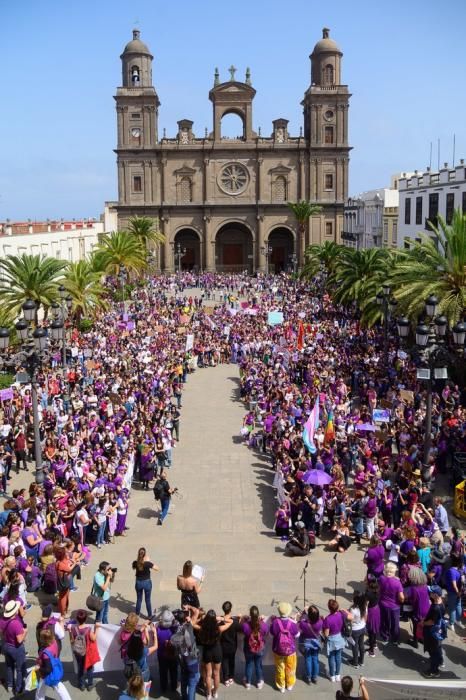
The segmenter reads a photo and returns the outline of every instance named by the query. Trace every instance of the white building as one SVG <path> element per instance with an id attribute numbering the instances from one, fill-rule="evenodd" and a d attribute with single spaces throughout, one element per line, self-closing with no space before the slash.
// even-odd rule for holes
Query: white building
<path id="1" fill-rule="evenodd" d="M 390 188 L 380 188 L 361 193 L 356 197 L 347 199 L 344 212 L 344 228 L 342 234 L 342 240 L 345 245 L 359 249 L 377 247 L 391 247 L 396 244 L 397 239 L 396 226 L 394 235 L 392 231 L 391 219 L 397 214 L 398 200 L 398 190 Z"/>
<path id="2" fill-rule="evenodd" d="M 420 232 L 427 233 L 431 231 L 428 222 L 431 221 L 435 226 L 439 213 L 449 224 L 452 219 L 454 210 L 459 208 L 466 214 L 466 169 L 463 158 L 458 166 L 449 169 L 447 162 L 439 171 L 432 172 L 429 167 L 425 172 L 416 171 L 412 174 L 403 174 L 398 183 L 399 197 L 398 247 L 406 246 L 405 238 L 418 239 Z"/>
<path id="3" fill-rule="evenodd" d="M 72 262 L 76 262 L 87 256 L 97 244 L 99 235 L 104 232 L 104 223 L 95 221 L 65 222 L 0 222 L 0 258 L 8 255 L 39 254 Z"/>

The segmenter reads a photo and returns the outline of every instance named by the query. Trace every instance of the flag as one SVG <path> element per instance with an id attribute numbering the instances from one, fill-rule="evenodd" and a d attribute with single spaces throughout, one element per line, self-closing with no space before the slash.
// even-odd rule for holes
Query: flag
<path id="1" fill-rule="evenodd" d="M 306 422 L 302 434 L 302 438 L 305 446 L 310 453 L 313 454 L 317 451 L 314 442 L 314 436 L 315 430 L 319 424 L 319 397 L 317 397 L 316 401 L 307 421 Z"/>
<path id="2" fill-rule="evenodd" d="M 298 333 L 297 346 L 298 350 L 302 350 L 304 346 L 304 326 L 302 322 L 303 321 L 299 321 L 298 329 Z"/>
<path id="3" fill-rule="evenodd" d="M 327 424 L 324 435 L 324 445 L 326 446 L 335 440 L 335 433 L 333 421 L 333 410 L 329 410 Z"/>

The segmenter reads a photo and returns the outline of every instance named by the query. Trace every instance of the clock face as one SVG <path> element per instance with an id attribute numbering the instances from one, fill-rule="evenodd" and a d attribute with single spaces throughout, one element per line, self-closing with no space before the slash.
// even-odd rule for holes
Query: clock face
<path id="1" fill-rule="evenodd" d="M 139 138 L 141 135 L 141 129 L 137 128 L 133 128 L 131 132 L 132 136 L 135 138 Z"/>
<path id="2" fill-rule="evenodd" d="M 324 115 L 325 119 L 328 121 L 332 120 L 334 117 L 334 112 L 331 110 L 327 110 Z"/>

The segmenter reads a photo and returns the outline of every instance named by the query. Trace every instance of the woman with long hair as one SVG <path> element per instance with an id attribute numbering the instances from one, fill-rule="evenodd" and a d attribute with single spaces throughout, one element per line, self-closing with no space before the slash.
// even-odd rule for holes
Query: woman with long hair
<path id="1" fill-rule="evenodd" d="M 352 615 L 351 626 L 352 631 L 351 636 L 354 642 L 352 647 L 353 657 L 353 666 L 356 668 L 363 666 L 365 649 L 364 644 L 364 639 L 366 630 L 367 610 L 367 602 L 364 593 L 355 592 L 353 596 L 353 603 L 349 610 L 350 614 Z"/>
<path id="2" fill-rule="evenodd" d="M 367 586 L 366 593 L 365 593 L 367 604 L 366 629 L 367 629 L 369 646 L 369 656 L 373 658 L 375 655 L 377 648 L 377 637 L 380 631 L 380 611 L 379 602 L 380 594 L 378 580 L 369 580 Z"/>
<path id="3" fill-rule="evenodd" d="M 177 588 L 181 593 L 181 606 L 189 605 L 195 608 L 200 608 L 199 596 L 198 595 L 202 588 L 202 581 L 195 578 L 192 574 L 193 564 L 191 560 L 187 560 L 184 564 L 182 574 L 177 576 Z"/>
<path id="4" fill-rule="evenodd" d="M 212 609 L 207 612 L 202 619 L 199 619 L 200 613 L 198 609 L 193 609 L 192 626 L 197 632 L 198 641 L 202 649 L 201 666 L 201 672 L 207 696 L 207 700 L 217 699 L 220 680 L 220 669 L 222 658 L 222 654 L 220 641 L 220 637 L 223 631 L 229 628 L 233 621 L 232 618 L 222 623 L 218 623 L 216 612 Z"/>
<path id="5" fill-rule="evenodd" d="M 250 607 L 249 615 L 242 618 L 240 622 L 242 631 L 244 635 L 245 676 L 243 683 L 247 690 L 251 687 L 253 672 L 255 670 L 256 684 L 258 689 L 262 688 L 264 684 L 264 677 L 262 663 L 265 645 L 265 639 L 268 632 L 268 626 L 261 618 L 257 606 L 254 605 Z"/>
<path id="6" fill-rule="evenodd" d="M 318 608 L 314 605 L 310 605 L 306 613 L 303 611 L 300 618 L 299 625 L 300 630 L 299 645 L 300 651 L 304 658 L 306 673 L 305 682 L 316 684 L 319 673 L 319 654 L 321 647 L 321 635 L 323 624 Z"/>
<path id="7" fill-rule="evenodd" d="M 150 560 L 145 548 L 141 547 L 138 551 L 137 559 L 132 563 L 132 567 L 135 572 L 135 587 L 137 599 L 136 604 L 136 614 L 140 616 L 143 595 L 144 593 L 147 616 L 150 620 L 152 614 L 151 593 L 152 589 L 151 570 L 159 571 L 159 568 Z"/>

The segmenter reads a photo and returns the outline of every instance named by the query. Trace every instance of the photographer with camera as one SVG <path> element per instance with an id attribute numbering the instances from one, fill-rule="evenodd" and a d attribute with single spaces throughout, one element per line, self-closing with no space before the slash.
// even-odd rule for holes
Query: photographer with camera
<path id="1" fill-rule="evenodd" d="M 285 554 L 289 556 L 308 556 L 310 549 L 310 542 L 308 533 L 302 520 L 300 520 L 295 523 L 295 528 L 292 536 L 285 546 Z"/>
<path id="2" fill-rule="evenodd" d="M 197 618 L 198 610 L 188 605 L 182 610 L 174 611 L 174 616 L 176 620 L 180 625 L 178 629 L 170 638 L 170 643 L 175 653 L 179 663 L 180 669 L 181 692 L 182 700 L 195 700 L 196 688 L 200 678 L 200 656 L 195 637 L 193 625 L 191 621 L 191 614 L 195 612 Z"/>
<path id="3" fill-rule="evenodd" d="M 96 622 L 104 624 L 108 624 L 108 617 L 110 593 L 111 586 L 118 568 L 112 568 L 107 561 L 102 561 L 99 566 L 98 570 L 94 576 L 92 594 L 101 599 L 103 604 L 101 610 L 96 612 Z"/>

